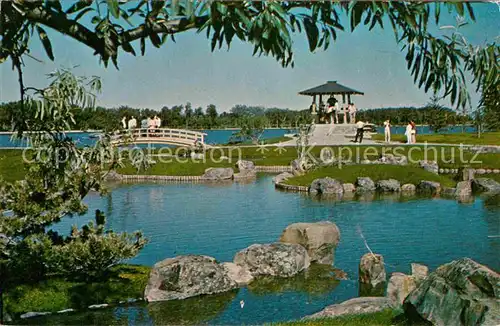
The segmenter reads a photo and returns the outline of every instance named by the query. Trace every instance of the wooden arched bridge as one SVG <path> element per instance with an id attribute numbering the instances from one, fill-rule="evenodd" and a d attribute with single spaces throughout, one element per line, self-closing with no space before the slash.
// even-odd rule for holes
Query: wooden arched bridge
<path id="1" fill-rule="evenodd" d="M 112 141 L 113 145 L 120 146 L 120 145 L 137 144 L 162 144 L 180 146 L 190 146 L 201 145 L 205 146 L 205 138 L 206 134 L 201 132 L 179 129 L 155 128 L 157 129 L 133 129 L 125 131 L 124 133 L 113 136 Z"/>

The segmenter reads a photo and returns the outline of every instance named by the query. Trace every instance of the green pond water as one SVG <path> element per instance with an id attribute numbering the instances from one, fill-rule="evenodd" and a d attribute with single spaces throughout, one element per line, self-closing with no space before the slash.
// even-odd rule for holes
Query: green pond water
<path id="1" fill-rule="evenodd" d="M 29 322 L 56 324 L 165 324 L 169 323 L 252 324 L 297 319 L 358 295 L 357 271 L 360 258 L 367 250 L 360 233 L 365 237 L 372 250 L 384 256 L 388 274 L 397 271 L 409 273 L 411 262 L 423 263 L 433 269 L 442 264 L 461 257 L 469 257 L 496 270 L 500 270 L 500 238 L 491 236 L 500 235 L 500 209 L 498 197 L 487 200 L 480 198 L 469 204 L 460 204 L 453 200 L 437 199 L 419 199 L 403 200 L 397 197 L 370 198 L 342 201 L 323 200 L 305 195 L 276 191 L 272 182 L 272 176 L 267 175 L 247 184 L 234 183 L 218 185 L 198 184 L 130 184 L 115 186 L 105 198 L 92 194 L 85 200 L 89 207 L 88 215 L 63 220 L 56 228 L 69 232 L 71 224 L 81 225 L 92 219 L 94 209 L 105 210 L 110 228 L 116 231 L 133 231 L 139 229 L 151 240 L 145 248 L 131 263 L 151 265 L 168 257 L 187 254 L 200 254 L 212 256 L 221 261 L 232 261 L 236 252 L 255 243 L 268 243 L 276 241 L 285 227 L 292 223 L 328 220 L 337 224 L 341 232 L 341 240 L 335 254 L 335 267 L 346 272 L 349 280 L 337 281 L 329 268 L 314 267 L 309 271 L 290 279 L 262 279 L 246 288 L 224 294 L 171 302 L 133 305 L 34 320 Z"/>

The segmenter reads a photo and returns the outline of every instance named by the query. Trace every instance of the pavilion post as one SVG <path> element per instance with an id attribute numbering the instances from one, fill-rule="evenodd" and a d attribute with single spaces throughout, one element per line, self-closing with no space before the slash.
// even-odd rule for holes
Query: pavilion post
<path id="1" fill-rule="evenodd" d="M 346 95 L 345 97 L 346 93 L 342 94 L 343 106 L 343 117 L 344 115 L 343 120 L 344 118 L 343 123 L 345 124 L 347 123 L 346 108 Z"/>
<path id="2" fill-rule="evenodd" d="M 352 121 L 352 117 L 350 112 L 348 112 L 349 118 L 349 122 L 352 124 L 356 122 L 354 121 Z M 348 107 L 349 109 L 349 105 L 351 104 L 351 94 L 348 94 Z"/>

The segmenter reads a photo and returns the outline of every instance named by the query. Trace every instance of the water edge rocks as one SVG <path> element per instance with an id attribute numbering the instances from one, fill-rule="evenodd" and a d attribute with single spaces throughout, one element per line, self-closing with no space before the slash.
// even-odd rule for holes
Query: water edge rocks
<path id="1" fill-rule="evenodd" d="M 231 168 L 209 168 L 205 170 L 205 172 L 201 178 L 203 180 L 211 181 L 232 180 L 234 177 L 234 170 Z"/>
<path id="2" fill-rule="evenodd" d="M 393 179 L 390 179 L 386 180 L 379 180 L 376 184 L 376 189 L 381 192 L 389 193 L 394 192 L 399 192 L 401 188 L 400 182 L 397 180 Z"/>
<path id="3" fill-rule="evenodd" d="M 375 191 L 376 189 L 375 184 L 371 178 L 367 177 L 358 177 L 356 181 L 356 191 L 359 192 L 366 192 Z"/>
<path id="4" fill-rule="evenodd" d="M 321 311 L 312 315 L 305 317 L 304 319 L 324 318 L 329 317 L 336 317 L 346 315 L 362 314 L 373 313 L 381 311 L 392 308 L 391 303 L 389 299 L 384 297 L 361 297 L 348 300 L 341 303 L 328 306 Z"/>
<path id="5" fill-rule="evenodd" d="M 145 299 L 149 302 L 183 299 L 204 294 L 212 294 L 224 292 L 237 288 L 238 284 L 228 276 L 226 269 L 213 258 L 208 256 L 194 255 L 188 255 L 165 259 L 155 264 L 152 269 L 149 278 L 144 294 Z"/>
<path id="6" fill-rule="evenodd" d="M 276 183 L 281 183 L 286 180 L 293 177 L 294 175 L 292 173 L 288 172 L 283 172 L 273 178 L 273 183 L 278 184 Z"/>
<path id="7" fill-rule="evenodd" d="M 246 268 L 231 262 L 224 262 L 226 263 L 222 263 L 222 265 L 226 271 L 229 277 L 230 278 L 240 286 L 245 286 L 252 282 L 254 278 L 250 272 Z"/>
<path id="8" fill-rule="evenodd" d="M 401 192 L 405 195 L 413 195 L 416 191 L 416 186 L 413 184 L 405 184 L 401 186 Z"/>
<path id="9" fill-rule="evenodd" d="M 338 181 L 334 179 L 328 177 L 317 179 L 315 179 L 311 184 L 308 191 L 312 194 L 325 194 L 342 195 L 343 193 L 343 188 L 342 184 Z"/>
<path id="10" fill-rule="evenodd" d="M 477 178 L 472 180 L 472 190 L 475 192 L 500 192 L 500 183 L 499 183 L 492 179 L 486 178 Z"/>
<path id="11" fill-rule="evenodd" d="M 235 256 L 233 262 L 236 264 L 246 268 L 253 276 L 264 275 L 285 277 L 289 277 L 297 274 L 310 266 L 310 259 L 306 249 L 302 246 L 297 244 L 279 243 L 274 243 L 270 244 L 255 244 L 238 252 Z"/>
<path id="12" fill-rule="evenodd" d="M 361 257 L 359 265 L 359 272 L 360 294 L 373 293 L 380 294 L 381 291 L 383 295 L 383 290 L 385 286 L 386 280 L 386 273 L 385 269 L 383 256 L 379 254 L 367 253 Z"/>
<path id="13" fill-rule="evenodd" d="M 342 184 L 343 189 L 344 193 L 344 194 L 349 193 L 354 193 L 356 190 L 356 188 L 354 184 L 350 183 L 346 183 Z"/>
<path id="14" fill-rule="evenodd" d="M 441 191 L 441 184 L 437 182 L 432 181 L 422 180 L 417 187 L 417 192 L 423 194 L 428 194 L 432 195 L 439 194 Z"/>
<path id="15" fill-rule="evenodd" d="M 398 307 L 402 305 L 405 299 L 417 286 L 414 277 L 398 272 L 394 272 L 391 276 L 388 282 L 387 291 L 387 297 L 391 302 L 394 307 Z"/>
<path id="16" fill-rule="evenodd" d="M 423 319 L 435 325 L 498 325 L 500 321 L 500 274 L 468 258 L 462 258 L 441 266 L 433 272 L 413 291 L 407 297 L 404 301 L 403 307 L 406 315 L 412 318 Z"/>
<path id="17" fill-rule="evenodd" d="M 412 275 L 415 279 L 416 283 L 418 284 L 426 278 L 427 278 L 429 269 L 427 266 L 421 264 L 415 263 L 411 263 L 411 269 Z"/>
<path id="18" fill-rule="evenodd" d="M 335 250 L 340 240 L 340 232 L 338 228 L 334 223 L 327 221 L 312 223 L 295 223 L 286 227 L 281 236 L 279 241 L 285 243 L 290 243 L 302 245 L 307 251 L 311 261 L 315 263 L 333 265 Z"/>

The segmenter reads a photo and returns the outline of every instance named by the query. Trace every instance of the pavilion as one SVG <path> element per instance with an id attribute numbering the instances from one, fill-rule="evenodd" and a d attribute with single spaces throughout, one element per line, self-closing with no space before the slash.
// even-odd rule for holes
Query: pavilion
<path id="1" fill-rule="evenodd" d="M 299 95 L 313 96 L 313 103 L 316 104 L 316 97 L 319 96 L 319 107 L 321 111 L 323 100 L 323 95 L 328 96 L 342 95 L 342 109 L 345 110 L 348 103 L 351 103 L 351 95 L 364 95 L 364 93 L 359 91 L 340 84 L 335 81 L 327 81 L 326 83 L 303 91 L 299 92 Z M 314 108 L 312 114 L 316 115 Z M 347 98 L 347 104 L 346 101 L 346 96 Z"/>

